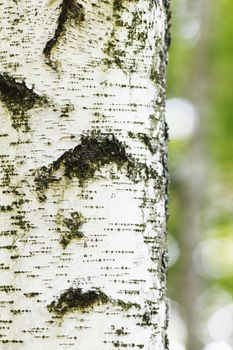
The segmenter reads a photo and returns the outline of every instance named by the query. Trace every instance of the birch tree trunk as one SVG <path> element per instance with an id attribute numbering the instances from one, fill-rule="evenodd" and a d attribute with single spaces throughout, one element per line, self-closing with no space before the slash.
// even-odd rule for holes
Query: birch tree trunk
<path id="1" fill-rule="evenodd" d="M 0 3 L 1 31 L 0 63 L 1 181 L 1 232 L 0 341 L 2 350 L 43 350 L 74 349 L 82 350 L 126 348 L 158 350 L 167 348 L 166 331 L 167 324 L 166 301 L 166 236 L 167 160 L 166 144 L 167 132 L 164 117 L 166 55 L 169 40 L 168 29 L 169 5 L 167 0 L 9 0 Z"/>

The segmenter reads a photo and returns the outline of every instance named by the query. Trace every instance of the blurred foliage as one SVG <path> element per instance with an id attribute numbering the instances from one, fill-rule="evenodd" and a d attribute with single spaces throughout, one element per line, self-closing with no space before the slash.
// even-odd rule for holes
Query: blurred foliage
<path id="1" fill-rule="evenodd" d="M 173 16 L 172 25 L 172 45 L 170 49 L 168 71 L 168 98 L 183 98 L 190 99 L 195 88 L 195 68 L 196 60 L 201 59 L 200 64 L 204 66 L 204 75 L 202 79 L 206 79 L 207 93 L 201 98 L 206 99 L 208 118 L 203 118 L 200 114 L 200 134 L 202 127 L 206 132 L 199 137 L 205 138 L 204 142 L 206 145 L 208 162 L 207 166 L 208 178 L 208 186 L 202 190 L 208 192 L 207 199 L 203 205 L 198 219 L 201 226 L 200 244 L 210 241 L 219 240 L 219 251 L 217 250 L 215 256 L 207 256 L 208 264 L 213 263 L 213 270 L 215 265 L 230 272 L 226 275 L 212 276 L 204 272 L 200 274 L 199 278 L 204 280 L 204 290 L 211 298 L 206 297 L 206 304 L 202 305 L 203 310 L 208 309 L 210 303 L 217 300 L 217 295 L 212 298 L 213 290 L 218 294 L 220 290 L 228 292 L 233 297 L 233 268 L 231 258 L 227 259 L 224 244 L 233 243 L 233 117 L 233 0 L 210 1 L 211 7 L 211 13 L 208 20 L 210 26 L 204 26 L 204 31 L 191 35 L 188 31 L 189 26 L 194 25 L 201 17 L 205 0 L 172 0 L 172 7 Z M 170 214 L 168 230 L 177 241 L 180 249 L 182 249 L 180 241 L 182 233 L 181 224 L 185 209 L 180 200 L 180 187 L 183 181 L 179 179 L 180 167 L 185 165 L 184 159 L 188 157 L 193 140 L 191 136 L 190 139 L 170 140 L 169 146 L 171 183 L 170 190 Z M 181 292 L 177 287 L 177 283 L 183 262 L 182 253 L 174 265 L 170 266 L 169 277 L 169 295 L 176 300 L 176 295 Z M 200 50 L 200 45 L 204 45 L 204 53 L 199 58 L 196 51 Z M 203 19 L 204 23 L 208 15 L 204 14 Z M 206 39 L 200 43 L 204 35 Z M 194 101 L 198 106 L 198 100 Z M 188 346 L 187 350 L 193 348 Z"/>
<path id="2" fill-rule="evenodd" d="M 232 0 L 223 0 L 215 2 L 215 18 L 214 25 L 215 39 L 211 46 L 211 55 L 210 66 L 212 77 L 211 96 L 213 119 L 214 117 L 214 132 L 212 145 L 217 165 L 225 180 L 228 180 L 232 185 L 233 163 L 232 159 L 233 149 L 233 124 L 232 120 L 233 116 L 233 36 L 233 4 Z"/>

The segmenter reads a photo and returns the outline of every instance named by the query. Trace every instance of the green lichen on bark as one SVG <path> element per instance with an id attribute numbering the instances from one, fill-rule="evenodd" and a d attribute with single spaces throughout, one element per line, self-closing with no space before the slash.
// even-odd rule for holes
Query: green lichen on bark
<path id="1" fill-rule="evenodd" d="M 56 69 L 56 65 L 51 59 L 51 53 L 53 49 L 58 42 L 62 34 L 64 33 L 69 22 L 73 22 L 77 25 L 85 20 L 85 11 L 83 5 L 79 3 L 75 0 L 63 0 L 63 1 L 60 6 L 61 8 L 60 14 L 57 21 L 57 27 L 55 31 L 54 36 L 47 42 L 43 52 L 47 60 L 47 62 L 52 68 Z"/>
<path id="2" fill-rule="evenodd" d="M 24 81 L 18 81 L 11 76 L 5 73 L 0 73 L 0 99 L 11 113 L 12 125 L 15 129 L 19 129 L 20 127 L 24 127 L 28 132 L 29 128 L 28 121 L 28 116 L 27 111 L 31 109 L 35 106 L 38 106 L 49 103 L 45 96 L 41 96 L 35 93 L 33 88 L 28 88 Z"/>

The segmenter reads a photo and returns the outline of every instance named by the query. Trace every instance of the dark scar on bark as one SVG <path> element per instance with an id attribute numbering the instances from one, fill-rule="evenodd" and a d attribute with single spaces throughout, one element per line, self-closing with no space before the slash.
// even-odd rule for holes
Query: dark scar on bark
<path id="1" fill-rule="evenodd" d="M 48 63 L 54 68 L 53 66 L 50 58 L 51 52 L 54 47 L 58 41 L 61 35 L 65 32 L 67 23 L 72 20 L 77 24 L 84 21 L 85 19 L 85 13 L 83 5 L 78 3 L 74 0 L 63 0 L 63 1 L 60 6 L 61 8 L 60 14 L 57 21 L 57 27 L 55 31 L 54 36 L 47 42 L 43 52 L 45 56 L 48 60 L 47 64 Z"/>
<path id="2" fill-rule="evenodd" d="M 143 163 L 139 162 L 126 152 L 126 146 L 121 142 L 112 134 L 102 134 L 99 132 L 93 132 L 89 134 L 82 135 L 80 144 L 64 153 L 56 160 L 48 166 L 43 166 L 34 172 L 35 178 L 34 179 L 39 198 L 42 201 L 46 199 L 44 192 L 49 186 L 52 183 L 59 182 L 64 177 L 71 179 L 77 177 L 81 186 L 89 180 L 94 178 L 95 172 L 104 166 L 111 163 L 115 163 L 119 169 L 125 167 L 127 177 L 136 183 L 137 182 L 151 178 L 159 180 L 156 170 Z M 56 171 L 62 168 L 63 170 L 63 174 L 56 177 Z"/>
<path id="3" fill-rule="evenodd" d="M 104 293 L 99 289 L 95 288 L 90 290 L 84 293 L 81 288 L 75 288 L 71 287 L 63 293 L 56 299 L 51 302 L 47 307 L 48 311 L 54 313 L 60 317 L 72 311 L 87 312 L 95 306 L 102 305 L 109 303 L 119 306 L 122 309 L 127 310 L 133 307 L 140 309 L 140 305 L 135 303 L 126 303 L 122 301 L 117 300 L 113 300 Z"/>
<path id="4" fill-rule="evenodd" d="M 48 99 L 43 95 L 39 95 L 34 92 L 33 88 L 28 88 L 24 81 L 19 82 L 11 76 L 5 73 L 0 73 L 0 96 L 1 100 L 12 114 L 12 122 L 13 120 L 12 126 L 16 128 L 20 127 L 23 123 L 25 125 L 27 121 L 27 111 L 31 109 L 36 105 L 41 106 L 39 105 L 48 104 Z"/>

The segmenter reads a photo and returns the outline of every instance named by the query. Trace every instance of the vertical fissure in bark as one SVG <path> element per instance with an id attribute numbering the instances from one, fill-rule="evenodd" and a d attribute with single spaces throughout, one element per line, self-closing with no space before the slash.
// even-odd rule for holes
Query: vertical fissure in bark
<path id="1" fill-rule="evenodd" d="M 60 38 L 65 31 L 67 26 L 70 24 L 68 23 L 73 21 L 76 25 L 85 21 L 85 13 L 84 6 L 75 0 L 63 0 L 60 6 L 61 10 L 60 9 L 60 14 L 57 21 L 57 27 L 55 31 L 54 36 L 47 42 L 43 51 L 44 54 L 47 60 L 47 62 L 52 68 L 56 69 L 56 64 L 52 61 L 51 57 L 52 51 L 58 43 Z"/>

